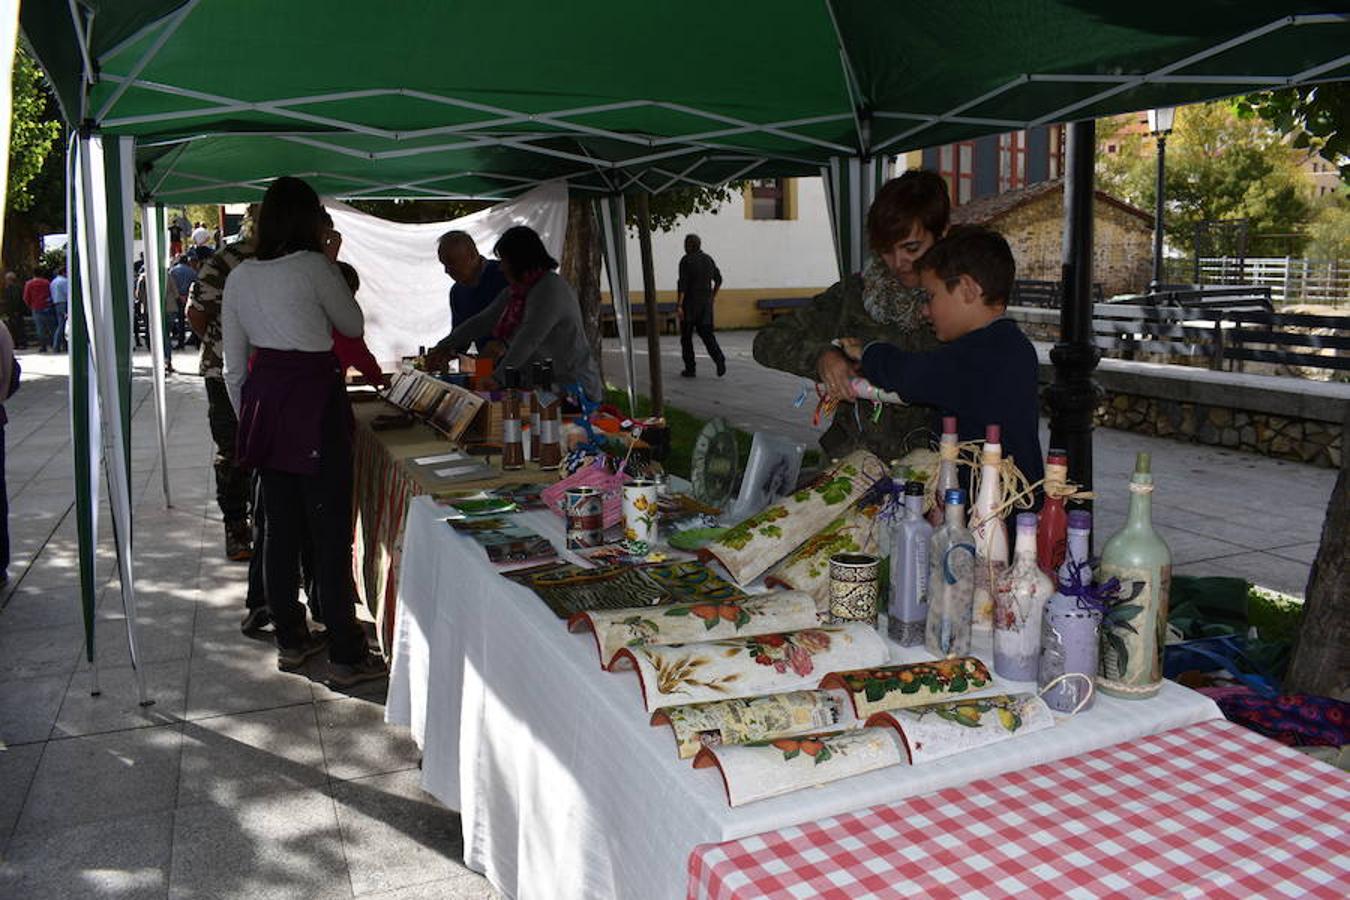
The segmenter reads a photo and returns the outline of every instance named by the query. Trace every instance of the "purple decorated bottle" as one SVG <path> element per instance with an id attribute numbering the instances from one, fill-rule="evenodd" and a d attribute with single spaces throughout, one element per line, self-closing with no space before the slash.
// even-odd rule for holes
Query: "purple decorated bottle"
<path id="1" fill-rule="evenodd" d="M 1071 510 L 1068 515 L 1066 556 L 1058 571 L 1060 590 L 1047 602 L 1043 620 L 1038 685 L 1042 690 L 1058 676 L 1075 672 L 1095 679 L 1098 669 L 1101 612 L 1064 590 L 1077 585 L 1090 585 L 1093 577 L 1089 562 L 1089 541 L 1092 520 L 1091 513 L 1085 510 Z M 1044 693 L 1043 698 L 1052 709 L 1059 712 L 1072 712 L 1084 698 L 1088 688 L 1078 679 L 1066 679 Z M 1089 698 L 1084 710 L 1092 705 Z"/>
<path id="2" fill-rule="evenodd" d="M 994 584 L 995 592 L 993 619 L 993 660 L 996 673 L 1005 678 L 1018 681 L 1032 681 L 1037 677 L 1043 612 L 1046 603 L 1055 592 L 1054 581 L 1040 569 L 1037 558 L 1037 516 L 1033 513 L 1021 513 L 1016 518 L 1015 552 L 1012 565 L 1000 572 Z"/>

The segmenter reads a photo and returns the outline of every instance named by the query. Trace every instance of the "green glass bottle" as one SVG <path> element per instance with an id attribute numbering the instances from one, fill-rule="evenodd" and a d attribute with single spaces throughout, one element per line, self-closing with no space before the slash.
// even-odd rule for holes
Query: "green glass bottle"
<path id="1" fill-rule="evenodd" d="M 1131 493 L 1128 519 L 1123 528 L 1108 540 L 1103 550 L 1098 575 L 1099 583 L 1118 578 L 1120 586 L 1102 622 L 1098 688 L 1107 694 L 1128 699 L 1144 699 L 1157 695 L 1162 683 L 1162 655 L 1165 638 L 1171 571 L 1171 554 L 1166 544 L 1154 529 L 1151 520 L 1151 500 L 1154 486 L 1148 453 L 1139 452 L 1129 488 Z"/>

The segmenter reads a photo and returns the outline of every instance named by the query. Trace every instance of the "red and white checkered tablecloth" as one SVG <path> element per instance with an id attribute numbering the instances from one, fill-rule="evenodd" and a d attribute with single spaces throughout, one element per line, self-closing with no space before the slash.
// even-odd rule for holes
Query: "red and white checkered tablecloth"
<path id="1" fill-rule="evenodd" d="M 1350 775 L 1221 719 L 1173 730 L 1082 755 L 891 804 L 719 844 L 700 845 L 690 856 L 690 898 L 921 897 L 1191 897 L 1220 898 L 1350 896 Z"/>

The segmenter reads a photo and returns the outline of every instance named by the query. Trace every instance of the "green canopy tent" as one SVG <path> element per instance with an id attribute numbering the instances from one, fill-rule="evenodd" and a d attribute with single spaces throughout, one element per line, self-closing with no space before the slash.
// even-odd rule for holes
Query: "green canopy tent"
<path id="1" fill-rule="evenodd" d="M 842 273 L 856 269 L 864 256 L 862 217 L 885 168 L 878 160 L 909 149 L 1074 119 L 1070 194 L 1069 216 L 1090 244 L 1091 118 L 1201 100 L 1259 89 L 1350 77 L 1350 26 L 1341 4 L 1227 2 L 1103 4 L 1069 0 L 1011 0 L 998 4 L 921 0 L 901 4 L 882 0 L 652 4 L 457 4 L 420 0 L 374 4 L 308 0 L 68 0 L 23 6 L 22 33 L 50 77 L 83 153 L 114 136 L 135 139 L 135 200 L 146 203 L 256 199 L 275 175 L 302 174 L 323 193 L 337 196 L 506 197 L 557 177 L 603 201 L 611 272 L 621 282 L 622 193 L 756 177 L 823 174 Z M 1078 255 L 1065 336 L 1080 352 L 1061 354 L 1063 377 L 1080 395 L 1095 362 L 1080 326 L 1089 301 L 1088 258 L 1080 239 L 1066 248 Z M 1059 423 L 1086 442 L 1091 411 L 1075 400 L 1058 410 Z M 90 334 L 94 357 L 117 363 L 115 385 L 124 385 L 130 371 L 97 328 Z M 120 396 L 99 381 L 103 423 L 112 423 Z M 117 280 L 86 284 L 90 292 L 111 291 L 110 309 L 125 304 Z M 1090 443 L 1074 456 L 1076 478 L 1090 484 Z M 109 255 L 129 266 L 125 246 L 110 232 Z M 86 254 L 102 233 L 78 230 Z M 106 176 L 107 166 L 81 166 L 82 178 Z"/>

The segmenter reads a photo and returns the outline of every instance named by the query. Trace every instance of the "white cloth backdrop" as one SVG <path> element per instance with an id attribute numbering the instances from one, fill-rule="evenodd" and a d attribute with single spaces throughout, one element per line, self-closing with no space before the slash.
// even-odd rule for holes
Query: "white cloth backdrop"
<path id="1" fill-rule="evenodd" d="M 1169 681 L 1157 698 L 1139 702 L 1100 697 L 1090 711 L 1045 731 L 920 767 L 898 766 L 733 809 L 728 807 L 717 769 L 696 770 L 678 758 L 671 730 L 649 726 L 636 674 L 600 672 L 592 634 L 572 634 L 530 590 L 500 577 L 480 547 L 443 524 L 439 508 L 423 496 L 410 505 L 402 560 L 386 720 L 409 727 L 424 753 L 421 783 L 428 792 L 463 815 L 464 861 L 513 898 L 683 898 L 689 854 L 698 843 L 724 841 L 908 797 L 1221 716 L 1212 700 Z M 562 546 L 561 521 L 549 512 L 520 513 L 520 521 Z M 919 661 L 924 651 L 891 645 L 894 661 Z M 993 691 L 1024 690 L 1034 686 L 997 679 Z M 987 637 L 978 655 L 990 660 Z"/>
<path id="2" fill-rule="evenodd" d="M 482 255 L 491 258 L 495 241 L 508 227 L 525 224 L 538 231 L 551 256 L 561 259 L 567 221 L 568 191 L 565 183 L 555 182 L 538 187 L 517 198 L 461 218 L 445 222 L 412 224 L 394 223 L 361 212 L 334 200 L 324 201 L 343 240 L 340 258 L 354 266 L 362 279 L 357 298 L 366 316 L 365 342 L 377 360 L 388 370 L 402 357 L 415 354 L 419 345 L 430 347 L 450 332 L 451 324 L 448 293 L 453 283 L 437 259 L 436 239 L 448 230 L 463 230 L 474 238 Z"/>

